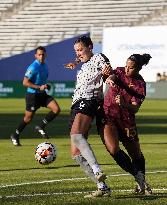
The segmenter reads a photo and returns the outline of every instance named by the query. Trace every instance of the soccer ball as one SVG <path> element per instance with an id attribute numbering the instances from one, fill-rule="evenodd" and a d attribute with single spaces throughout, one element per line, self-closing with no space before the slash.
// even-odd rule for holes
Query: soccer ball
<path id="1" fill-rule="evenodd" d="M 52 144 L 48 142 L 44 142 L 40 144 L 36 147 L 35 154 L 35 158 L 39 163 L 44 165 L 52 163 L 54 160 L 55 162 L 55 160 L 57 156 L 57 151 L 55 145 Z"/>

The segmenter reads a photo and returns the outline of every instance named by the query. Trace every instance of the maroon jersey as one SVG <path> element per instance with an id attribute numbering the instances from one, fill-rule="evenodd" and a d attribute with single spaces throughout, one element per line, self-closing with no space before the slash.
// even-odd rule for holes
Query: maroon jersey
<path id="1" fill-rule="evenodd" d="M 116 75 L 118 78 L 117 82 L 115 87 L 110 86 L 105 96 L 104 101 L 104 106 L 103 104 L 105 114 L 105 118 L 107 122 L 112 122 L 120 124 L 121 128 L 125 129 L 130 129 L 134 127 L 136 129 L 135 117 L 134 113 L 129 111 L 128 109 L 120 107 L 117 103 L 116 105 L 115 97 L 118 95 L 121 95 L 126 103 L 131 104 L 134 102 L 138 105 L 140 106 L 145 98 L 146 92 L 146 84 L 144 80 L 140 75 L 136 78 L 132 78 L 125 75 L 125 68 L 123 67 L 118 67 L 113 71 Z"/>

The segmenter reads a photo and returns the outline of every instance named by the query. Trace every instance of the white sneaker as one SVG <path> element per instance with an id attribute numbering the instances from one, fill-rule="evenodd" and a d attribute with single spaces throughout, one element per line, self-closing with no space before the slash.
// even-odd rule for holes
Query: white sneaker
<path id="1" fill-rule="evenodd" d="M 99 189 L 89 194 L 84 196 L 84 198 L 89 198 L 104 197 L 110 197 L 111 196 L 111 192 L 110 188 L 106 188 L 108 189 Z"/>
<path id="2" fill-rule="evenodd" d="M 99 181 L 97 182 L 104 182 L 107 177 L 105 176 L 107 175 L 102 172 L 98 172 L 95 174 L 95 178 Z"/>

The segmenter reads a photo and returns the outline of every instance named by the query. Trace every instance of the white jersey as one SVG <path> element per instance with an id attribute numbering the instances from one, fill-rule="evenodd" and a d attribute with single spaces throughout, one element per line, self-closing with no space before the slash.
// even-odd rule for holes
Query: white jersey
<path id="1" fill-rule="evenodd" d="M 106 65 L 110 64 L 109 60 L 107 58 L 104 54 L 98 53 L 100 54 L 95 54 L 91 57 L 89 61 L 85 62 L 81 67 L 81 68 L 77 74 L 77 79 L 76 86 L 74 91 L 73 100 L 72 104 L 73 104 L 77 101 L 84 98 L 85 99 L 89 100 L 93 98 L 94 98 L 98 100 L 103 99 L 103 85 L 102 70 Z"/>

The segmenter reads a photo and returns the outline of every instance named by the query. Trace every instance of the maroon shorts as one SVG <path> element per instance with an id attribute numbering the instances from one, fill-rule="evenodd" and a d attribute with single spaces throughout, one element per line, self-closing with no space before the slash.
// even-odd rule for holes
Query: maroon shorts
<path id="1" fill-rule="evenodd" d="M 113 125 L 117 127 L 118 134 L 119 136 L 119 140 L 122 142 L 139 141 L 137 128 L 136 125 L 135 121 L 133 120 L 128 119 L 114 118 L 110 116 L 108 116 L 106 115 L 104 119 L 104 123 L 107 124 Z"/>

